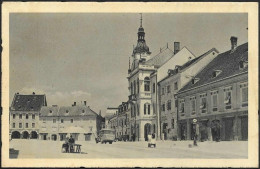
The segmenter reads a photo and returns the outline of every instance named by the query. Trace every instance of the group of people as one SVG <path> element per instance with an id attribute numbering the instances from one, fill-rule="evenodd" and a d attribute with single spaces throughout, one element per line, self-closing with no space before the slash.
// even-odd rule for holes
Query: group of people
<path id="1" fill-rule="evenodd" d="M 65 148 L 65 152 L 68 153 L 69 152 L 73 152 L 74 151 L 74 147 L 75 141 L 73 137 L 72 138 L 72 134 L 69 139 L 68 136 L 65 140 L 65 142 L 62 146 L 62 148 Z"/>

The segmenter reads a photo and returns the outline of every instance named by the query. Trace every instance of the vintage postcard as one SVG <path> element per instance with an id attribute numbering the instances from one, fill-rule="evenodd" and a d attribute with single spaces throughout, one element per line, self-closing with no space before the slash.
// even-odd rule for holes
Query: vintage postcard
<path id="1" fill-rule="evenodd" d="M 2 152 L 2 166 L 7 167 L 172 167 L 258 167 L 258 162 L 258 82 L 258 3 L 194 3 L 136 3 L 109 3 L 33 2 L 4 2 L 2 6 L 2 37 L 3 41 L 2 64 Z"/>

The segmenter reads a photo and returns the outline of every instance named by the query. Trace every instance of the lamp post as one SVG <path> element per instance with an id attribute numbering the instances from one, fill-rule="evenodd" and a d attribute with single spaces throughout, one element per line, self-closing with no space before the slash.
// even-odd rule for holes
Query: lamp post
<path id="1" fill-rule="evenodd" d="M 196 132 L 197 128 L 197 119 L 193 119 L 193 124 L 195 125 L 194 134 L 194 138 L 193 145 L 196 146 L 197 146 L 197 130 Z"/>

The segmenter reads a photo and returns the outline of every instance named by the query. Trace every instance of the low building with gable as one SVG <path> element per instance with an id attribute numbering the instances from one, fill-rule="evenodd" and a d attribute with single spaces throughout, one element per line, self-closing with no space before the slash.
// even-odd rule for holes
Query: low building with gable
<path id="1" fill-rule="evenodd" d="M 72 106 L 60 106 L 54 105 L 50 107 L 42 107 L 39 118 L 39 127 L 40 139 L 45 140 L 58 140 L 63 141 L 67 136 L 68 138 L 71 134 L 75 140 L 84 141 L 93 141 L 98 134 L 102 126 L 102 120 L 103 120 L 102 116 L 91 110 L 89 106 L 86 105 L 86 101 L 84 101 L 84 104 L 77 105 L 75 101 Z"/>

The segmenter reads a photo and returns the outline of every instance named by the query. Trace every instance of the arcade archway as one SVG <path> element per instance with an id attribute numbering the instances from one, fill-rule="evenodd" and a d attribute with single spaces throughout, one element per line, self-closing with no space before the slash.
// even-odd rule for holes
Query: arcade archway
<path id="1" fill-rule="evenodd" d="M 13 139 L 20 139 L 21 137 L 21 136 L 20 132 L 16 131 L 13 131 L 11 137 Z"/>
<path id="2" fill-rule="evenodd" d="M 26 131 L 25 130 L 22 134 L 22 138 L 24 139 L 28 139 L 29 137 L 29 133 Z"/>
<path id="3" fill-rule="evenodd" d="M 38 137 L 38 135 L 36 131 L 32 131 L 31 134 L 31 139 L 37 139 Z"/>

